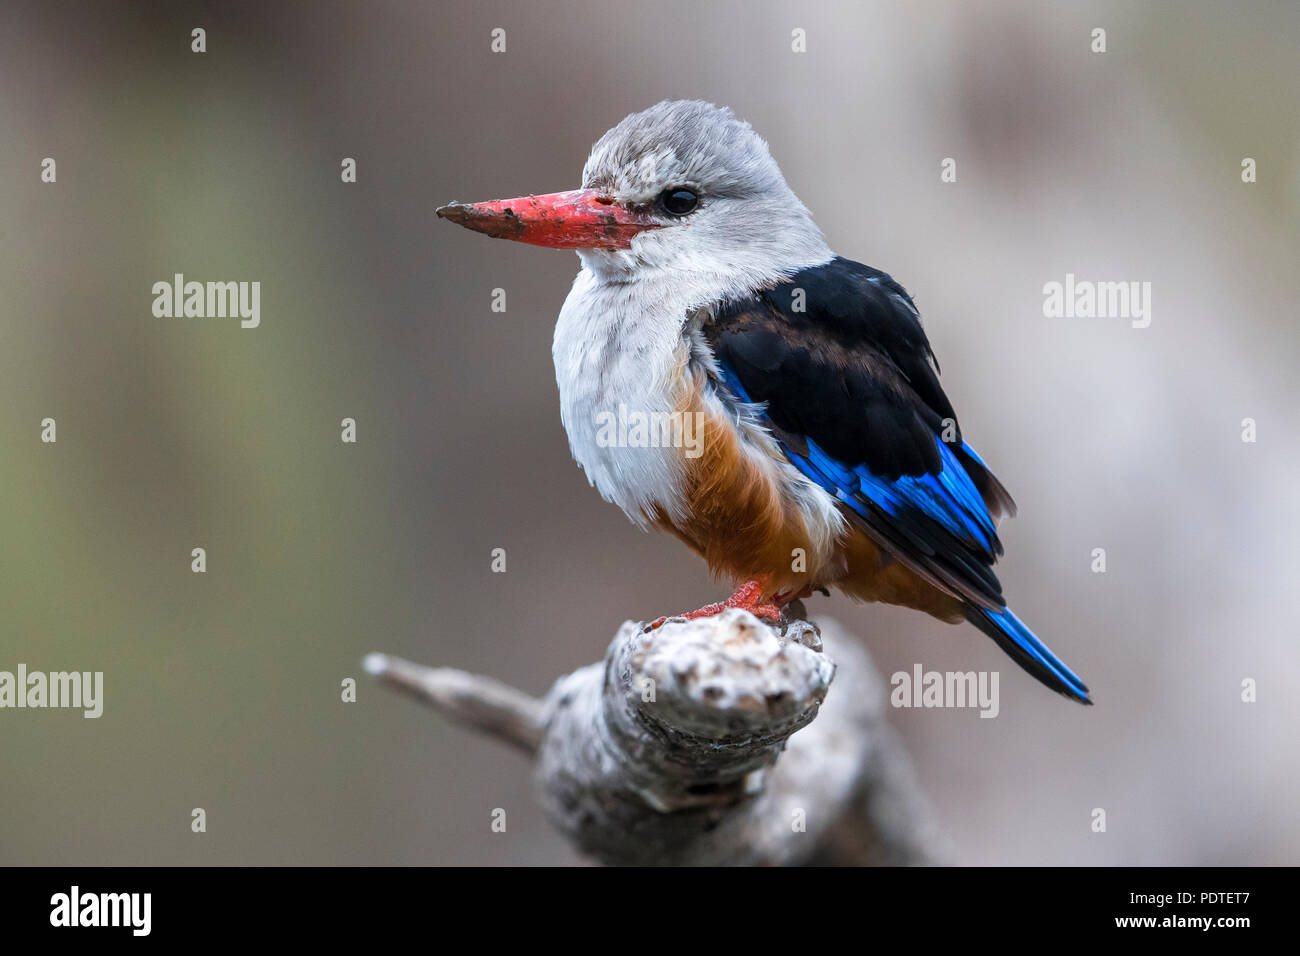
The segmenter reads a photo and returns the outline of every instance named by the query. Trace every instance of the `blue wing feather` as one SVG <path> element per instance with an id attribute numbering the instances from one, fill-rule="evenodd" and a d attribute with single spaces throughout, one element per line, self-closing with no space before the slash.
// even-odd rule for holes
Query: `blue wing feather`
<path id="1" fill-rule="evenodd" d="M 990 557 L 1000 552 L 994 521 L 970 476 L 940 437 L 935 435 L 934 440 L 942 467 L 941 472 L 887 478 L 876 474 L 864 464 L 851 467 L 834 459 L 811 438 L 804 438 L 809 454 L 805 456 L 786 448 L 787 457 L 808 477 L 866 517 L 860 496 L 877 505 L 887 514 L 896 518 L 911 510 L 933 520 L 964 544 L 988 553 Z M 748 394 L 732 370 L 721 363 L 722 378 L 741 401 L 752 404 Z M 962 447 L 975 457 L 963 441 Z"/>
<path id="2" fill-rule="evenodd" d="M 873 507 L 891 518 L 892 531 L 908 539 L 920 552 L 934 554 L 934 544 L 922 530 L 917 530 L 917 516 L 931 520 L 964 545 L 987 557 L 989 562 L 1002 551 L 992 515 L 967 470 L 939 436 L 934 436 L 942 468 L 938 472 L 889 478 L 876 474 L 864 464 L 849 466 L 830 455 L 812 438 L 798 436 L 807 450 L 805 454 L 782 441 L 782 449 L 795 468 L 865 520 L 874 520 Z M 1020 665 L 1057 692 L 1090 705 L 1088 687 L 1000 601 L 1001 607 L 966 606 L 967 619 L 999 644 Z M 719 363 L 721 375 L 728 388 L 743 402 L 754 405 L 742 383 L 725 363 Z M 966 457 L 983 467 L 979 456 L 963 441 L 960 447 Z M 975 575 L 987 570 L 968 560 L 960 565 Z"/>

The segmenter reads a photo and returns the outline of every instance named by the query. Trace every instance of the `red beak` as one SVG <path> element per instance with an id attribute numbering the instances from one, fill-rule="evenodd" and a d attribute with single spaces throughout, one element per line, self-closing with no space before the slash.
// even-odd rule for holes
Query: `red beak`
<path id="1" fill-rule="evenodd" d="M 503 238 L 552 248 L 575 249 L 589 248 L 626 249 L 636 235 L 648 229 L 659 228 L 661 224 L 642 214 L 631 211 L 596 190 L 576 190 L 557 193 L 478 203 L 451 203 L 436 210 L 437 215 L 472 230 L 497 238 Z"/>

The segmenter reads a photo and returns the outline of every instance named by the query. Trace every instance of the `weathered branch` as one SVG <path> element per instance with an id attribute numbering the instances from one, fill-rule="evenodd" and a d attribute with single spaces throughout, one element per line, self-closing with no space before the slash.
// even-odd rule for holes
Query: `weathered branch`
<path id="1" fill-rule="evenodd" d="M 430 668 L 388 655 L 375 653 L 366 656 L 363 667 L 383 682 L 423 701 L 460 723 L 495 736 L 530 754 L 537 750 L 543 735 L 541 720 L 543 701 L 493 679 L 450 668 Z"/>
<path id="2" fill-rule="evenodd" d="M 799 619 L 778 630 L 739 609 L 699 621 L 671 620 L 656 630 L 628 621 L 611 642 L 604 661 L 561 678 L 542 702 L 492 680 L 446 669 L 431 669 L 381 655 L 367 657 L 367 669 L 447 714 L 537 755 L 536 776 L 540 799 L 550 819 L 584 853 L 609 864 L 707 865 L 726 864 L 774 865 L 944 862 L 947 856 L 899 739 L 887 722 L 887 688 L 864 649 L 827 620 L 819 628 Z M 837 692 L 826 696 L 833 676 Z"/>

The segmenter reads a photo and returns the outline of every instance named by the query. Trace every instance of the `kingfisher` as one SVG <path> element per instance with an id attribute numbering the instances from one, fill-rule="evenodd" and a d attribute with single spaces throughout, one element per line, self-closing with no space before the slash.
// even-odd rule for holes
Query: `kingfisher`
<path id="1" fill-rule="evenodd" d="M 938 377 L 939 367 L 912 298 L 889 274 L 834 254 L 758 134 L 729 109 L 693 100 L 665 101 L 625 118 L 595 142 L 578 190 L 440 207 L 436 215 L 488 236 L 576 252 L 582 266 L 559 313 L 552 344 L 561 414 L 573 456 L 604 499 L 618 505 L 636 525 L 667 530 L 704 558 L 713 573 L 738 585 L 732 597 L 681 616 L 702 618 L 736 606 L 778 623 L 790 602 L 833 587 L 854 599 L 916 608 L 948 623 L 971 622 L 1040 682 L 1072 700 L 1092 704 L 1086 685 L 1008 608 L 992 566 L 1003 551 L 996 524 L 1016 511 L 1010 494 L 965 440 Z M 699 424 L 695 442 L 611 440 L 610 415 Z"/>

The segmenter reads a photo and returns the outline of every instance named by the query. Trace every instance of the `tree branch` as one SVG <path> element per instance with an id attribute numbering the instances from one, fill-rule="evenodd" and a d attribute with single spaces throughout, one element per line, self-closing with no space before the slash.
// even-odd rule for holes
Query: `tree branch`
<path id="1" fill-rule="evenodd" d="M 604 660 L 559 679 L 542 702 L 493 680 L 447 669 L 431 669 L 382 655 L 369 655 L 366 669 L 453 718 L 536 754 L 536 782 L 547 817 L 585 854 L 608 864 L 696 865 L 909 864 L 944 862 L 948 856 L 900 740 L 886 720 L 888 688 L 864 649 L 828 620 L 819 627 L 801 619 L 775 629 L 745 611 L 733 609 L 714 617 L 690 621 L 673 618 L 656 630 L 628 621 L 613 639 Z M 833 677 L 839 692 L 826 697 Z"/>
<path id="2" fill-rule="evenodd" d="M 363 660 L 364 669 L 386 684 L 419 699 L 457 722 L 489 734 L 507 742 L 529 754 L 535 753 L 542 739 L 543 729 L 541 722 L 542 701 L 493 679 L 450 668 L 430 668 L 389 655 L 372 653 Z"/>

